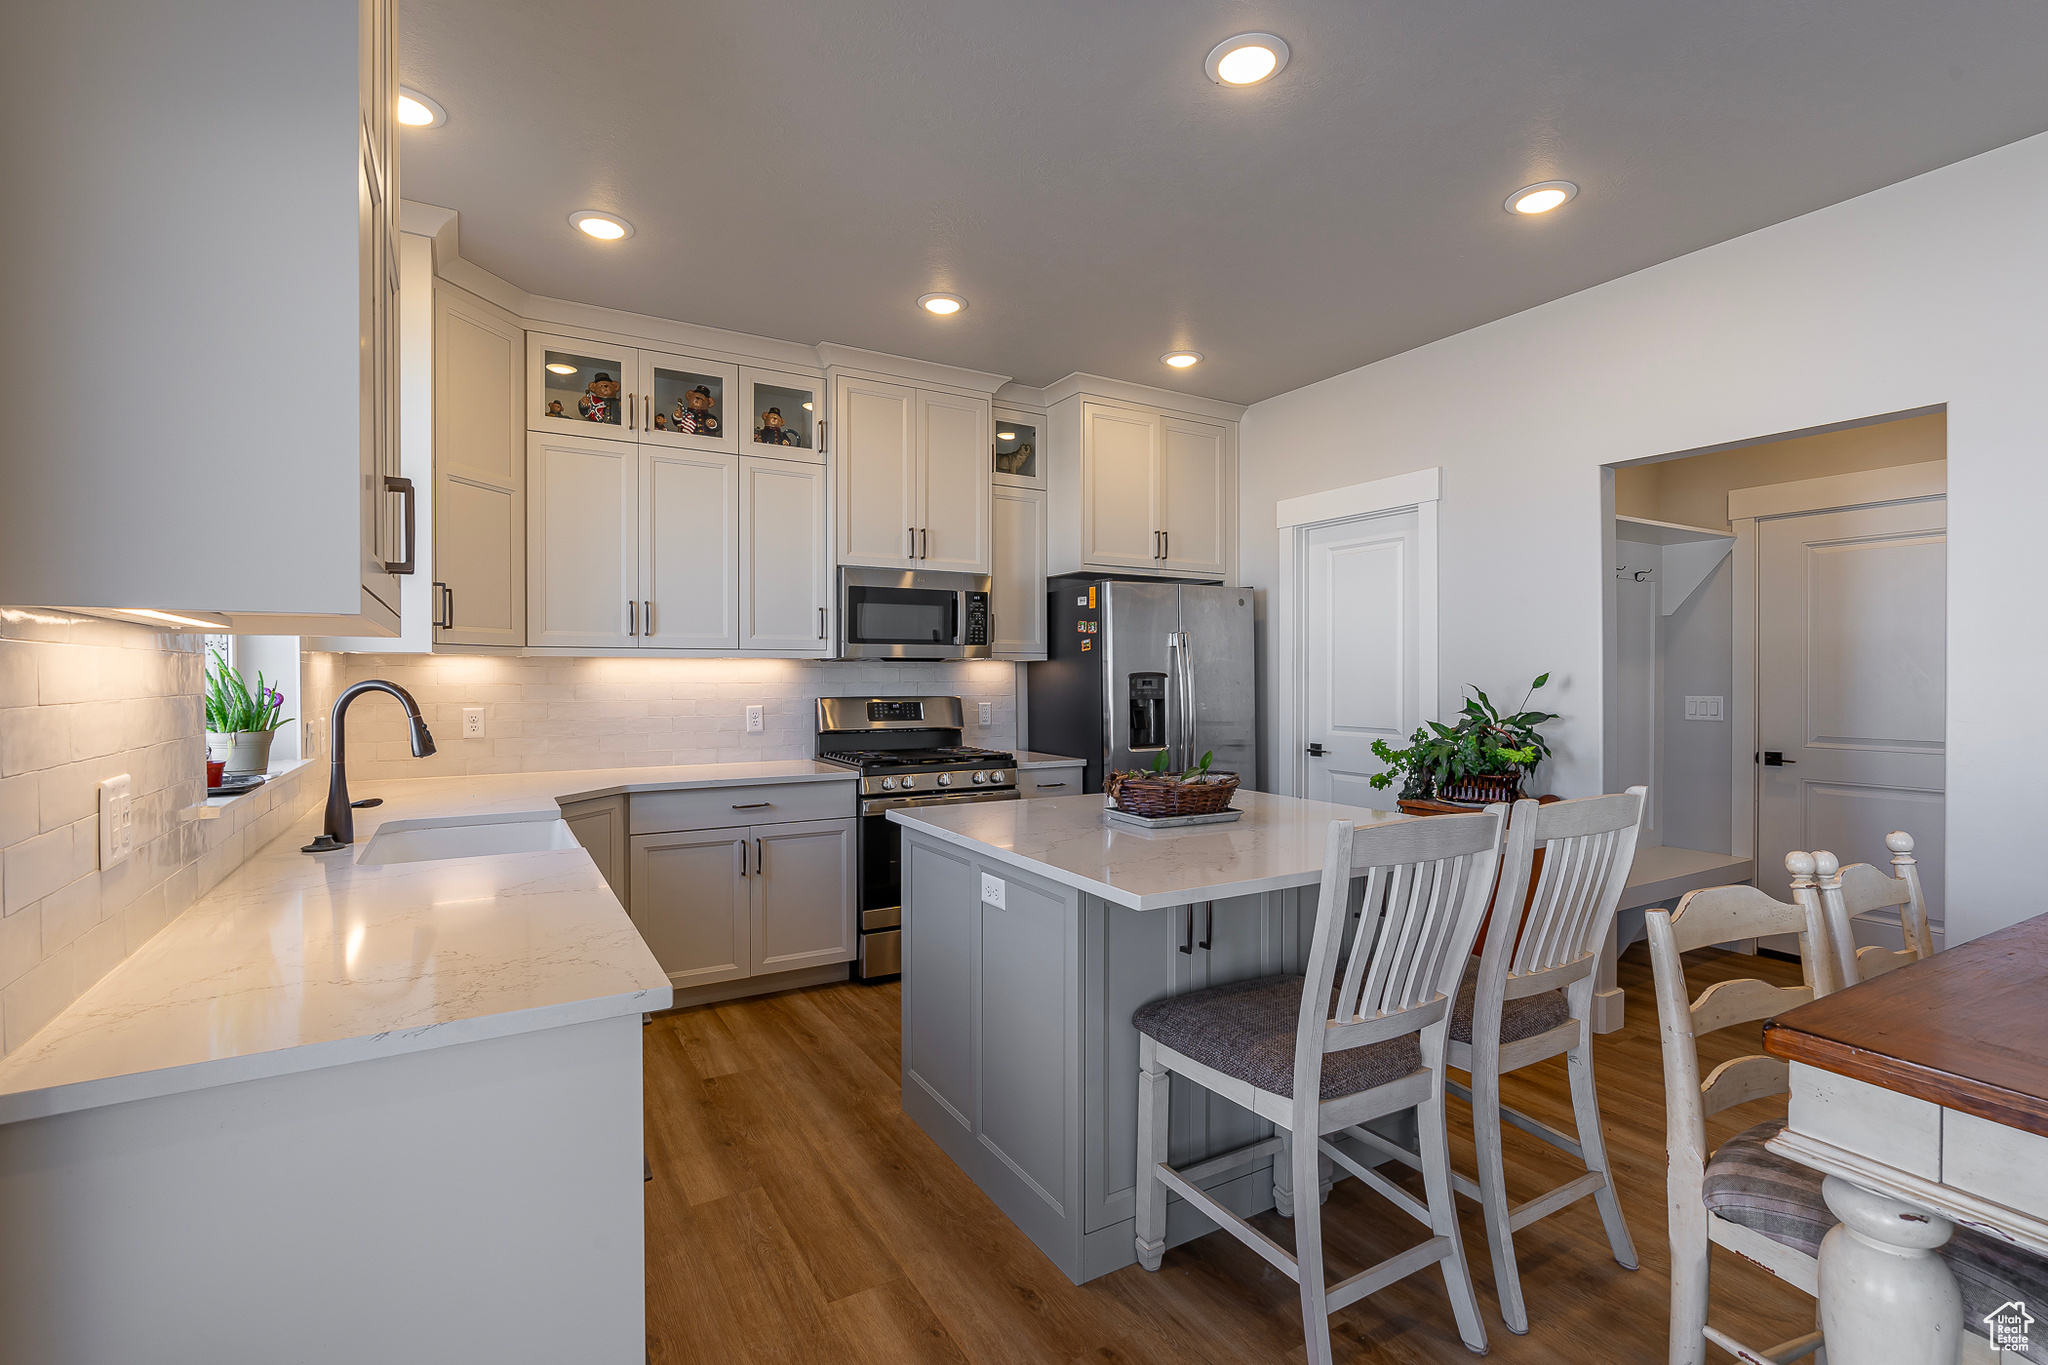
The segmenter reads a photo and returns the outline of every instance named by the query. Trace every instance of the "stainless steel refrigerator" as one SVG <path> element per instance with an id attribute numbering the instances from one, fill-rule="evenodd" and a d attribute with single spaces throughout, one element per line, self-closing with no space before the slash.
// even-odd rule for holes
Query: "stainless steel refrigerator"
<path id="1" fill-rule="evenodd" d="M 1249 788 L 1255 780 L 1257 718 L 1254 676 L 1252 591 L 1247 588 L 1167 582 L 1068 577 L 1049 580 L 1049 660 L 1028 665 L 1028 748 L 1087 759 L 1085 790 L 1098 793 L 1109 768 L 1149 768 L 1163 747 L 1176 771 L 1197 764 L 1204 752 L 1214 751 L 1212 770 L 1238 773 Z"/>

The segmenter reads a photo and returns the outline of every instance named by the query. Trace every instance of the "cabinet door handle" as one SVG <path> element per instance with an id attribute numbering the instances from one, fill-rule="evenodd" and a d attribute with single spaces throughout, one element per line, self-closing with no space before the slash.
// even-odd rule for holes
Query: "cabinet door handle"
<path id="1" fill-rule="evenodd" d="M 1161 531 L 1161 560 L 1170 559 L 1170 532 L 1166 531 Z"/>
<path id="2" fill-rule="evenodd" d="M 627 603 L 629 618 L 629 637 L 638 635 L 637 614 L 637 602 L 629 599 Z"/>
<path id="3" fill-rule="evenodd" d="M 447 588 L 445 583 L 435 580 L 431 585 L 435 592 L 436 609 L 433 627 L 440 629 L 446 629 L 445 612 Z"/>
<path id="4" fill-rule="evenodd" d="M 822 419 L 817 422 L 817 448 L 820 453 L 825 453 L 827 449 L 826 438 L 826 432 L 827 422 Z"/>
<path id="5" fill-rule="evenodd" d="M 731 804 L 731 809 L 736 810 L 761 809 L 770 807 L 774 803 L 767 801 L 759 801 L 755 802 Z"/>
<path id="6" fill-rule="evenodd" d="M 746 845 L 747 839 L 743 838 L 734 842 L 739 859 L 739 870 L 742 877 L 749 876 Z"/>
<path id="7" fill-rule="evenodd" d="M 641 415 L 642 430 L 651 430 L 651 419 L 653 407 L 651 394 L 643 396 Z"/>
<path id="8" fill-rule="evenodd" d="M 1197 946 L 1205 951 L 1210 950 L 1213 933 L 1213 902 L 1204 902 L 1204 920 L 1203 935 Z M 1192 925 L 1192 909 L 1189 916 Z"/>
<path id="9" fill-rule="evenodd" d="M 763 857 L 762 838 L 757 837 L 753 840 L 755 847 L 755 871 L 758 876 L 764 872 L 762 857 Z"/>
<path id="10" fill-rule="evenodd" d="M 915 559 L 917 546 L 917 535 L 915 527 L 908 527 L 907 532 L 910 546 L 905 557 Z"/>
<path id="11" fill-rule="evenodd" d="M 416 492 L 412 481 L 405 477 L 386 475 L 383 482 L 385 491 L 399 493 L 403 500 L 403 530 L 406 556 L 401 560 L 385 562 L 384 572 L 394 575 L 413 575 L 416 571 Z"/>
<path id="12" fill-rule="evenodd" d="M 637 395 L 629 392 L 628 396 L 629 404 L 629 413 L 626 428 L 630 430 L 637 430 L 638 423 L 636 403 Z"/>
<path id="13" fill-rule="evenodd" d="M 1061 782 L 1041 782 L 1035 784 L 1035 790 L 1045 790 L 1055 788 L 1066 787 L 1067 783 L 1063 781 Z"/>
<path id="14" fill-rule="evenodd" d="M 445 613 L 444 628 L 452 630 L 456 627 L 453 612 L 453 599 L 452 586 L 448 586 L 444 588 L 445 600 Z"/>
<path id="15" fill-rule="evenodd" d="M 1178 946 L 1181 953 L 1192 956 L 1194 943 L 1193 934 L 1193 905 L 1183 907 L 1185 917 L 1183 923 L 1182 939 Z"/>
<path id="16" fill-rule="evenodd" d="M 827 610 L 826 606 L 820 605 L 818 609 L 819 618 L 817 638 L 822 641 L 826 638 Z"/>
<path id="17" fill-rule="evenodd" d="M 919 559 L 928 559 L 928 528 L 921 528 L 919 534 L 920 542 Z"/>
<path id="18" fill-rule="evenodd" d="M 655 633 L 655 618 L 651 600 L 643 600 L 642 607 L 642 632 L 645 637 L 652 637 Z"/>

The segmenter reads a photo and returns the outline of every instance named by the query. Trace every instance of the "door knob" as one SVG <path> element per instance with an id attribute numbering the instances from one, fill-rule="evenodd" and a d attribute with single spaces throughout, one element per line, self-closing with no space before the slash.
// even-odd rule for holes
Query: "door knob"
<path id="1" fill-rule="evenodd" d="M 1314 742 L 1307 746 L 1306 752 L 1309 756 L 1318 757 L 1326 756 L 1327 752 L 1323 744 L 1319 742 Z"/>
<path id="2" fill-rule="evenodd" d="M 1764 766 L 1785 766 L 1796 765 L 1797 761 L 1785 759 L 1781 751 L 1762 751 L 1761 760 Z"/>

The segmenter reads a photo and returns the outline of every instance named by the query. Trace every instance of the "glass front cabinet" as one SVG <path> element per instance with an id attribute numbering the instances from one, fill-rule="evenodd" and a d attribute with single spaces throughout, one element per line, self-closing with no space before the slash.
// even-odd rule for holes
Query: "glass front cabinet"
<path id="1" fill-rule="evenodd" d="M 744 454 L 822 462 L 825 450 L 820 381 L 816 378 L 756 368 L 741 368 L 740 389 L 746 395 L 745 432 L 740 438 L 739 451 Z"/>
<path id="2" fill-rule="evenodd" d="M 1041 442 L 1044 417 L 1024 410 L 996 406 L 993 410 L 991 457 L 992 461 L 992 480 L 995 484 L 1042 489 L 1046 487 L 1045 465 Z"/>
<path id="3" fill-rule="evenodd" d="M 824 429 L 818 377 L 749 367 L 700 355 L 612 346 L 585 338 L 528 333 L 528 429 L 540 433 L 612 439 L 683 450 L 756 455 L 822 462 Z"/>

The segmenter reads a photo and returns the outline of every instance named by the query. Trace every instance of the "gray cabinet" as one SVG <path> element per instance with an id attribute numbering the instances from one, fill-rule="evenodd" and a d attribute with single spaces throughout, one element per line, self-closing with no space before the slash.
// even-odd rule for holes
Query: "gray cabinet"
<path id="1" fill-rule="evenodd" d="M 620 903 L 630 911 L 627 829 L 627 797 L 613 796 L 562 805 L 562 817 L 579 843 L 588 853 Z"/>
<path id="2" fill-rule="evenodd" d="M 1017 783 L 1021 798 L 1027 799 L 1077 794 L 1083 791 L 1085 764 L 1076 759 L 1071 765 L 1028 769 L 1020 768 L 1017 773 Z"/>
<path id="3" fill-rule="evenodd" d="M 797 820 L 847 810 L 853 801 L 850 783 L 831 781 L 637 794 L 631 798 L 629 846 L 629 914 L 677 990 L 721 986 L 716 999 L 746 994 L 745 985 L 759 978 L 765 991 L 840 974 L 857 953 L 856 886 L 857 820 L 850 814 Z"/>

